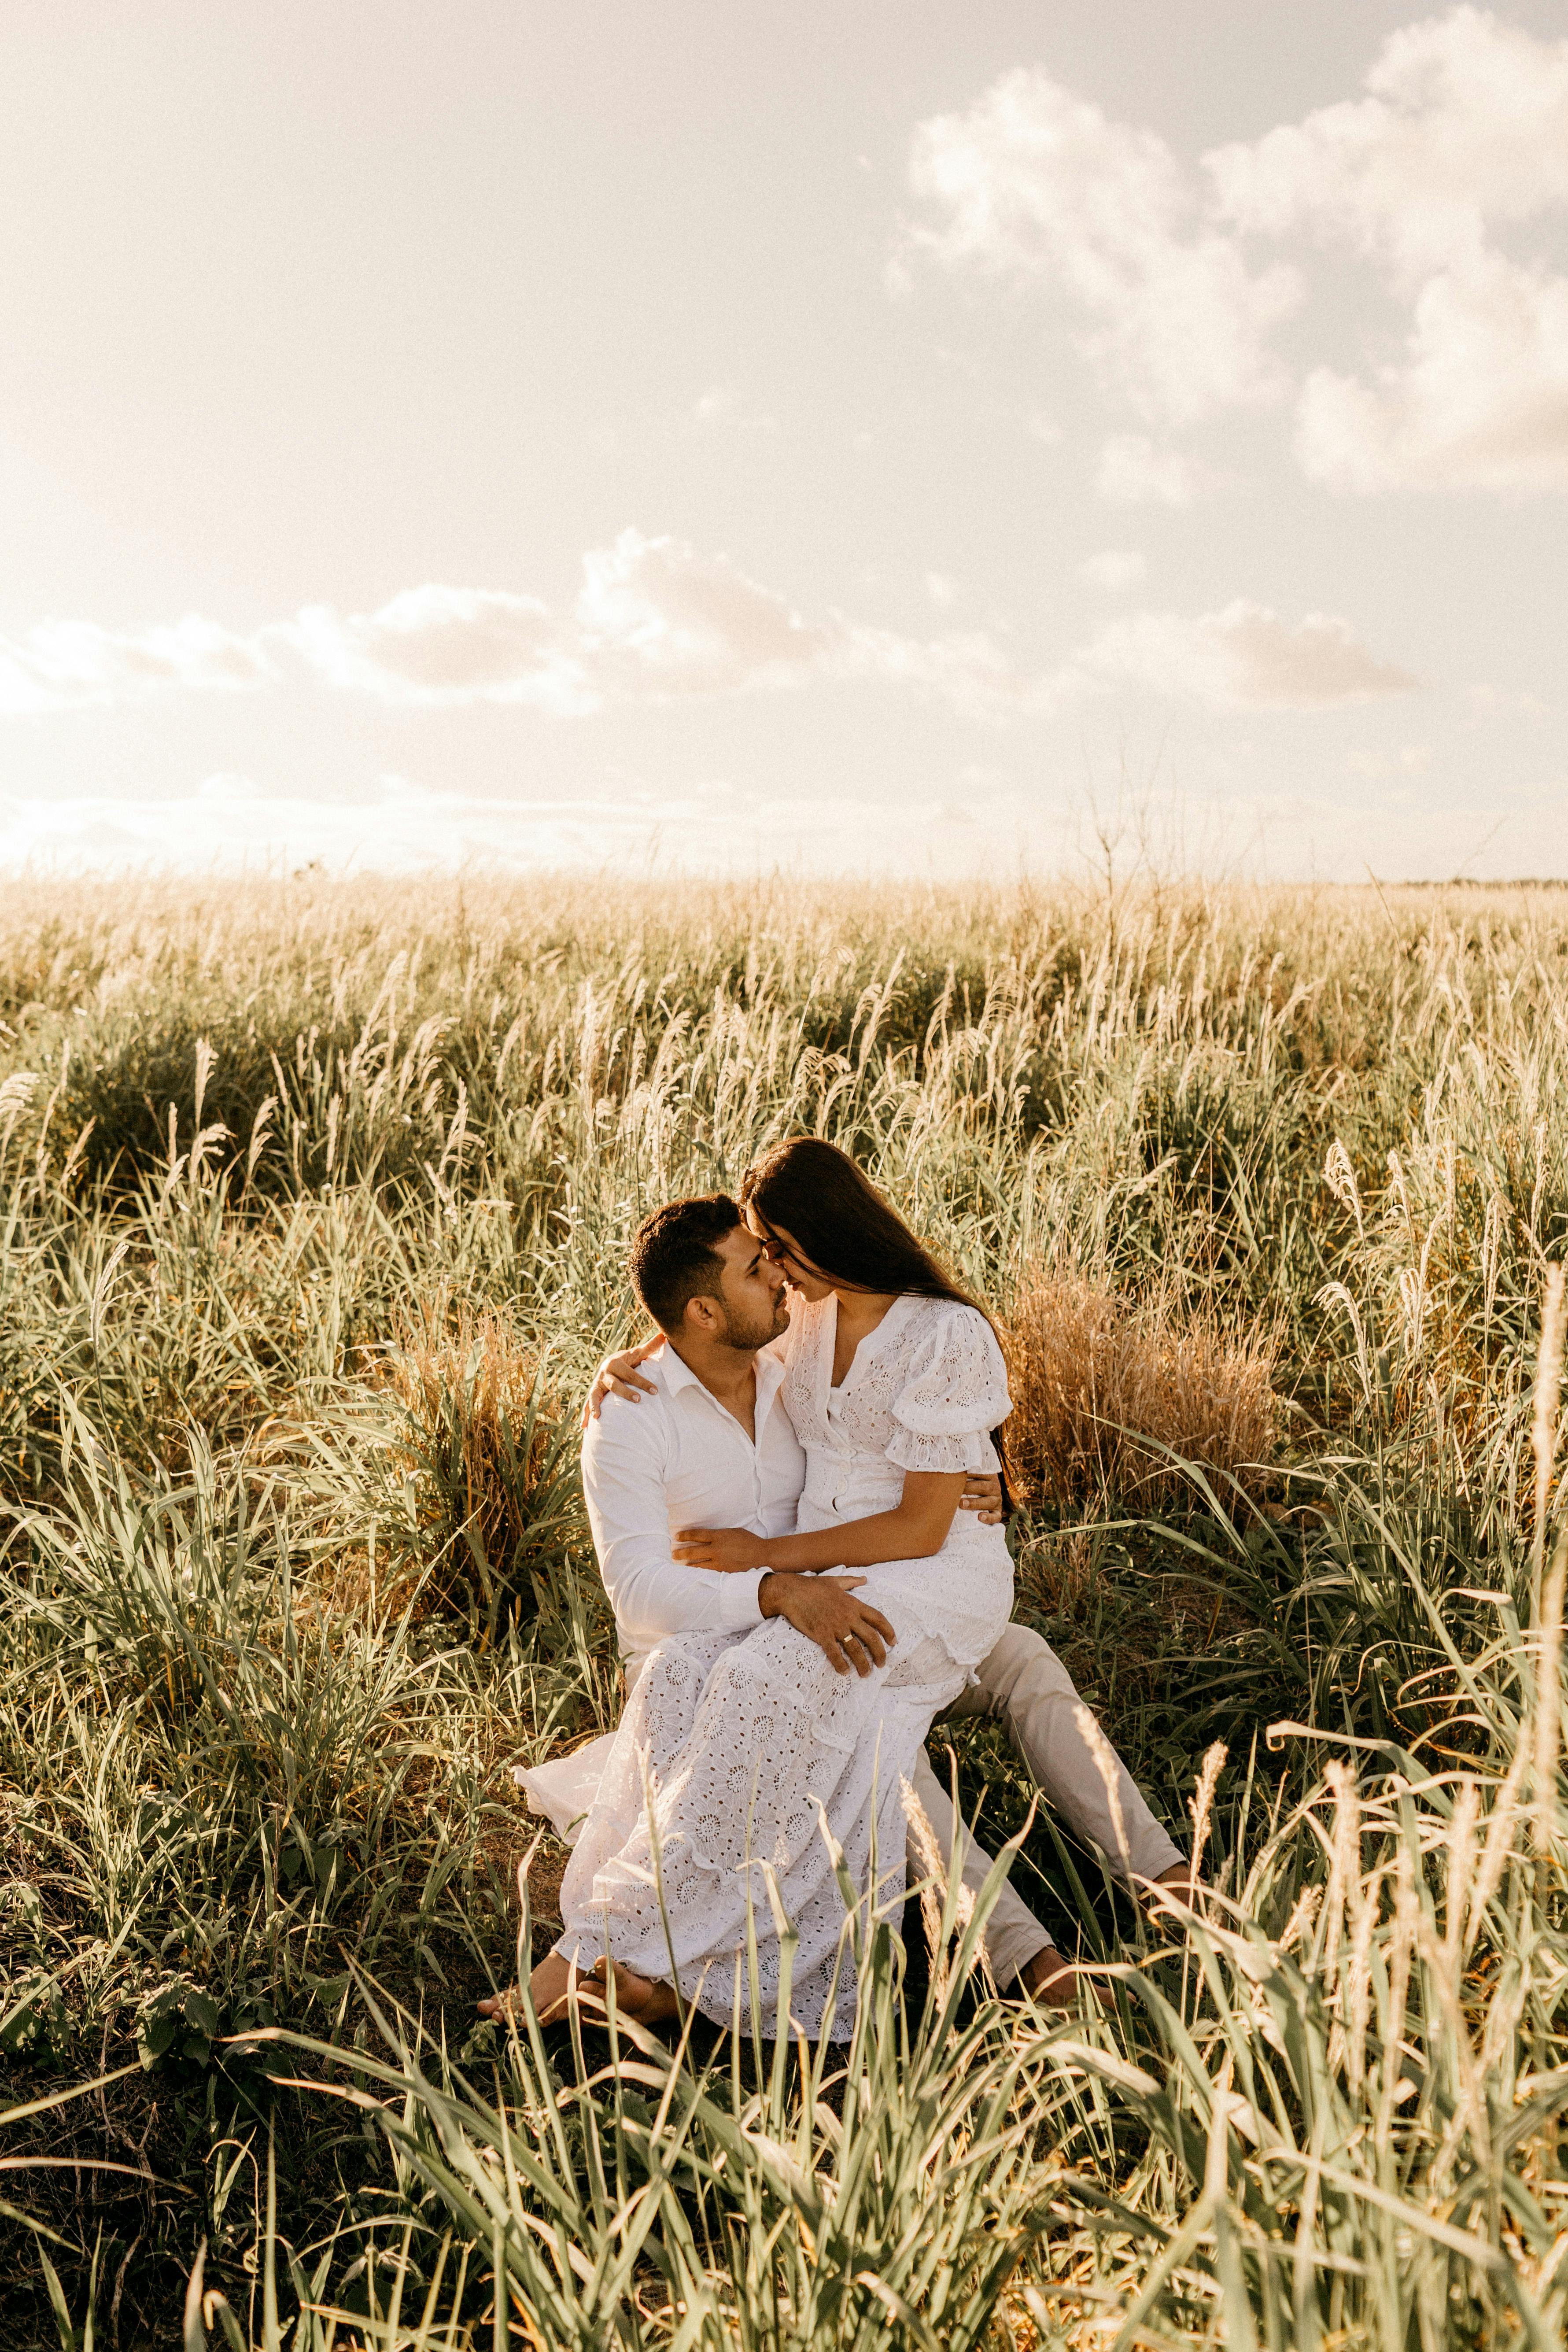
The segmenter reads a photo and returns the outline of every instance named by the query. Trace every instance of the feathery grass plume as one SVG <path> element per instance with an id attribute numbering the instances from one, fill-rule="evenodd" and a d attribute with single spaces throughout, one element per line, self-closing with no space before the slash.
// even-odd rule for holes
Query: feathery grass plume
<path id="1" fill-rule="evenodd" d="M 1560 1265 L 1549 1268 L 1542 1302 L 1537 1369 L 1531 1415 L 1531 1441 L 1535 1471 L 1535 1512 L 1534 1542 L 1538 1587 L 1545 1559 L 1548 1513 L 1556 1441 L 1557 1417 L 1564 1341 L 1564 1270 Z"/>
<path id="2" fill-rule="evenodd" d="M 1075 1722 L 1091 1755 L 1105 1794 L 1116 1843 L 1116 1856 L 1123 1879 L 1130 1882 L 1132 1874 L 1121 1786 L 1121 1770 L 1118 1759 L 1093 1712 L 1079 1703 L 1073 1709 Z"/>
<path id="3" fill-rule="evenodd" d="M 969 1834 L 955 1811 L 951 1818 L 955 1849 L 951 1864 L 944 1858 L 938 1835 L 917 1790 L 906 1777 L 900 1775 L 900 1802 L 909 1831 L 909 1843 L 919 1867 L 919 1904 L 933 1975 L 933 1988 L 939 2003 L 946 2000 L 951 1980 L 952 1955 L 943 1921 L 950 1905 L 958 1937 L 966 1935 L 974 1916 L 974 1896 L 963 1877 L 958 1843 Z"/>
<path id="4" fill-rule="evenodd" d="M 1215 1795 L 1229 1752 L 1224 1742 L 1215 1740 L 1205 1754 L 1191 1810 L 1194 1826 L 1190 1862 L 1194 1889 L 1194 1901 L 1200 1905 L 1204 1899 L 1201 1885 L 1205 1854 L 1209 1840 Z"/>
<path id="5" fill-rule="evenodd" d="M 27 1070 L 17 1070 L 0 1079 L 0 1151 L 7 1145 L 16 1124 L 30 1103 L 38 1085 L 37 1074 Z"/>
<path id="6" fill-rule="evenodd" d="M 1330 1145 L 1323 1167 L 1323 1180 L 1329 1190 L 1353 1216 L 1359 1237 L 1364 1237 L 1365 1224 L 1362 1201 L 1352 1162 L 1342 1140 L 1337 1139 Z"/>
<path id="7" fill-rule="evenodd" d="M 1274 1389 L 1275 1350 L 1260 1336 L 1227 1336 L 1206 1315 L 1184 1315 L 1168 1302 L 1145 1309 L 1077 1276 L 1054 1276 L 1037 1264 L 1027 1269 L 1016 1295 L 1007 1328 L 1015 1408 L 1005 1426 L 1009 1471 L 1026 1494 L 1047 1495 L 1066 1510 L 1107 1494 L 1151 1513 L 1191 1499 L 1194 1488 L 1181 1465 L 1189 1463 L 1206 1474 L 1228 1508 L 1239 1493 L 1255 1500 L 1266 1492 L 1278 1450 L 1279 1403 Z"/>
<path id="8" fill-rule="evenodd" d="M 1562 1651 L 1565 1587 L 1568 1583 L 1568 1538 L 1560 1538 L 1542 1592 L 1536 1642 L 1533 1705 L 1532 1781 L 1534 1844 L 1538 1855 L 1549 1855 L 1553 1839 L 1562 1833 L 1558 1774 L 1563 1696 Z"/>
<path id="9" fill-rule="evenodd" d="M 450 1607 L 480 1609 L 493 1626 L 498 1610 L 531 1615 L 536 1604 L 533 1577 L 547 1575 L 562 1543 L 578 1529 L 574 1430 L 546 1382 L 543 1360 L 499 1313 L 475 1310 L 443 1295 L 427 1303 L 405 1336 L 381 1352 L 377 1364 L 377 1382 L 401 1409 L 402 1445 L 415 1481 L 416 1519 L 426 1557 L 435 1564 L 429 1590 Z"/>

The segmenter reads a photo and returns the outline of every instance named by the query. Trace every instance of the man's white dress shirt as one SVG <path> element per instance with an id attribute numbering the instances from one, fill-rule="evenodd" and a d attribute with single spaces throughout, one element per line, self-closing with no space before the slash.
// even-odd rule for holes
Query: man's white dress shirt
<path id="1" fill-rule="evenodd" d="M 764 1537 L 794 1533 L 806 1459 L 780 1398 L 784 1370 L 775 1344 L 756 1357 L 755 1440 L 668 1346 L 641 1367 L 656 1391 L 635 1403 L 609 1395 L 583 1439 L 583 1475 L 589 1517 L 603 1579 L 616 1618 L 621 1653 L 631 1675 L 659 1639 L 686 1631 L 746 1631 L 762 1622 L 757 1592 L 765 1570 L 733 1574 L 680 1565 L 670 1555 L 676 1532 L 689 1527 L 742 1527 Z"/>
<path id="2" fill-rule="evenodd" d="M 584 1486 L 595 1550 L 615 1617 L 628 1690 L 658 1642 L 679 1632 L 746 1631 L 763 1622 L 757 1595 L 764 1570 L 732 1574 L 683 1566 L 671 1557 L 674 1535 L 686 1527 L 744 1527 L 762 1536 L 794 1533 L 806 1459 L 781 1401 L 784 1368 L 777 1342 L 757 1354 L 754 1440 L 668 1345 L 640 1368 L 655 1390 L 634 1403 L 609 1394 L 584 1433 L 582 1453 Z M 595 1797 L 615 1735 L 609 1733 L 563 1757 L 513 1773 L 535 1811 L 546 1816 L 569 1843 Z"/>

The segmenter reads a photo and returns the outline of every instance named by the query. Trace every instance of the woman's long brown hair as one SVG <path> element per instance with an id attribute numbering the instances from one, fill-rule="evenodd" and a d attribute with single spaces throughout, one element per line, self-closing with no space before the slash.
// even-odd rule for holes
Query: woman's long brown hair
<path id="1" fill-rule="evenodd" d="M 765 1226 L 786 1230 L 820 1273 L 847 1287 L 883 1294 L 908 1294 L 951 1301 L 977 1309 L 996 1328 L 983 1304 L 955 1281 L 845 1151 L 821 1139 L 801 1136 L 771 1148 L 744 1173 L 740 1189 L 741 1204 L 753 1207 Z"/>
<path id="2" fill-rule="evenodd" d="M 983 1304 L 953 1279 L 848 1156 L 825 1139 L 803 1136 L 772 1147 L 744 1173 L 740 1189 L 741 1204 L 752 1207 L 765 1226 L 784 1228 L 822 1274 L 849 1288 L 949 1300 L 984 1314 L 1006 1359 L 1005 1337 Z M 991 1433 L 1002 1467 L 1004 1507 L 1010 1514 L 1013 1507 L 1004 1430 Z"/>

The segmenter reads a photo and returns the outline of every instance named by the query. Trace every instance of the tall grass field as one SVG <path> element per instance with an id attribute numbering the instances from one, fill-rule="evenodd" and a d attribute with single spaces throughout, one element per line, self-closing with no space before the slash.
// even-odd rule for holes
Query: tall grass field
<path id="1" fill-rule="evenodd" d="M 1560 1402 L 1568 1225 L 1568 897 L 1549 889 L 892 888 L 590 882 L 335 884 L 311 875 L 268 885 L 8 885 L 0 915 L 0 2341 L 9 2346 L 831 2352 L 980 2347 L 1560 2348 L 1568 2326 L 1568 1780 L 1564 1771 Z M 549 1945 L 563 1851 L 527 1812 L 510 1775 L 614 1724 L 619 1673 L 580 1496 L 577 1408 L 599 1357 L 640 1328 L 624 1269 L 637 1217 L 675 1194 L 732 1187 L 762 1146 L 803 1129 L 842 1142 L 1005 1322 L 1013 1358 L 1017 1615 L 1044 1632 L 1207 1884 L 1189 1916 L 1152 1918 L 1039 1806 L 1001 1728 L 970 1717 L 931 1737 L 977 1832 L 1105 1993 L 1067 2015 L 997 1991 L 980 1952 L 985 1910 L 933 1870 L 900 1912 L 846 1911 L 862 1990 L 847 2048 L 697 2031 L 480 2026 L 475 2000 Z"/>

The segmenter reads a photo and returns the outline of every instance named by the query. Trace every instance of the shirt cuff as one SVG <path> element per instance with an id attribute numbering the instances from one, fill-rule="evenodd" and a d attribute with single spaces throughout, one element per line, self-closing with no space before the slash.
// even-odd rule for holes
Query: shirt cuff
<path id="1" fill-rule="evenodd" d="M 729 1631 L 747 1630 L 763 1622 L 759 1596 L 761 1580 L 771 1571 L 764 1568 L 752 1571 L 727 1574 L 721 1576 L 717 1630 Z"/>

